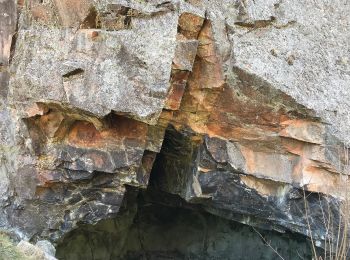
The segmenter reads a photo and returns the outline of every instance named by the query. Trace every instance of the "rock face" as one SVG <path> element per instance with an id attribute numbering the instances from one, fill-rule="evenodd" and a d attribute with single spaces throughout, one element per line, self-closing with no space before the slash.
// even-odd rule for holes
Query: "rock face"
<path id="1" fill-rule="evenodd" d="M 322 214 L 332 212 L 336 226 L 341 202 L 346 199 L 348 182 L 350 133 L 349 48 L 349 17 L 350 5 L 347 0 L 325 1 L 238 1 L 176 0 L 172 1 L 76 0 L 33 0 L 25 1 L 1 0 L 0 5 L 0 176 L 0 226 L 17 234 L 20 238 L 35 241 L 45 239 L 58 243 L 81 223 L 92 224 L 118 216 L 128 185 L 142 190 L 147 188 L 178 196 L 191 205 L 198 206 L 211 214 L 257 227 L 283 232 L 295 232 L 320 241 L 327 240 L 329 235 Z M 129 221 L 135 218 L 136 213 L 128 215 Z"/>
<path id="2" fill-rule="evenodd" d="M 57 259 L 193 259 L 274 259 L 278 258 L 275 252 L 266 246 L 266 241 L 271 241 L 273 248 L 276 248 L 285 259 L 311 259 L 311 252 L 308 244 L 303 236 L 289 233 L 282 234 L 277 232 L 256 229 L 225 219 L 207 213 L 194 204 L 188 204 L 174 195 L 149 190 L 145 192 L 141 191 L 138 195 L 138 206 L 127 211 L 122 208 L 118 218 L 104 220 L 95 225 L 83 225 L 66 236 L 62 243 L 57 247 Z M 130 194 L 136 192 L 129 189 L 127 193 L 128 203 L 136 203 L 131 201 L 136 198 Z M 134 221 L 130 221 L 130 214 L 136 214 Z M 259 233 L 264 237 L 265 241 L 260 237 Z"/>
<path id="3" fill-rule="evenodd" d="M 37 245 L 36 246 L 31 244 L 30 243 L 25 241 L 21 241 L 17 246 L 18 251 L 22 253 L 27 259 L 49 260 L 54 260 L 58 259 L 54 257 L 50 254 L 43 250 L 40 246 L 44 246 L 43 245 L 42 241 L 38 241 Z M 50 243 L 49 245 L 55 250 L 55 249 Z"/>

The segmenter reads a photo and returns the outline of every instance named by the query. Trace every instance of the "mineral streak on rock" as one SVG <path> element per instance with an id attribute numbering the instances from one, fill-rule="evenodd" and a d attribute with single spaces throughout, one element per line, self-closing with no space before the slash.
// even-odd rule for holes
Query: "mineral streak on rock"
<path id="1" fill-rule="evenodd" d="M 331 161 L 326 155 L 331 149 L 327 146 L 326 133 L 326 126 L 306 108 L 298 104 L 289 96 L 274 88 L 267 82 L 253 75 L 250 75 L 238 68 L 233 68 L 229 80 L 225 82 L 221 62 L 215 47 L 211 23 L 206 21 L 198 37 L 199 44 L 197 55 L 180 108 L 174 113 L 173 124 L 180 129 L 184 124 L 189 126 L 196 132 L 225 140 L 223 147 L 212 149 L 214 153 L 222 153 L 224 146 L 232 147 L 232 141 L 235 148 L 228 151 L 228 162 L 237 170 L 262 178 L 295 185 L 301 187 L 305 185 L 312 191 L 340 196 L 344 195 L 338 188 L 342 181 L 338 176 L 344 166 L 337 167 L 337 161 Z M 341 146 L 337 146 L 340 151 Z M 235 165 L 240 165 L 239 169 Z"/>
<path id="2" fill-rule="evenodd" d="M 178 25 L 177 44 L 173 61 L 172 66 L 171 81 L 170 79 L 171 84 L 168 96 L 165 105 L 165 109 L 174 110 L 178 110 L 183 96 L 188 78 L 192 70 L 194 61 L 197 53 L 198 45 L 198 35 L 202 27 L 204 20 L 204 18 L 188 13 L 182 13 L 179 18 Z"/>
<path id="3" fill-rule="evenodd" d="M 346 194 L 349 153 L 345 146 L 349 141 L 349 119 L 345 112 L 349 110 L 350 92 L 343 86 L 349 79 L 349 68 L 344 49 L 349 34 L 344 30 L 349 23 L 350 4 L 341 0 L 330 4 L 320 1 L 205 1 L 73 0 L 19 1 L 17 5 L 11 0 L 0 0 L 0 195 L 0 227 L 13 230 L 23 239 L 60 241 L 64 235 L 76 228 L 78 223 L 93 224 L 116 216 L 120 210 L 127 185 L 142 189 L 149 187 L 181 196 L 189 204 L 199 206 L 212 214 L 258 227 L 310 235 L 305 217 L 304 190 L 310 207 L 311 227 L 315 239 L 324 240 L 326 234 L 320 207 L 328 207 L 335 215 L 339 213 L 339 202 Z M 21 11 L 16 29 L 17 9 Z M 319 12 L 325 17 L 316 17 Z"/>

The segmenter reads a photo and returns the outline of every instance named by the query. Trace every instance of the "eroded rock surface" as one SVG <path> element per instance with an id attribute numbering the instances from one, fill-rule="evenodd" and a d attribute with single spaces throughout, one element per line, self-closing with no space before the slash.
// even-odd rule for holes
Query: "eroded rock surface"
<path id="1" fill-rule="evenodd" d="M 128 189 L 126 197 L 129 204 L 136 205 L 138 207 L 128 207 L 129 211 L 122 208 L 121 212 L 117 218 L 102 221 L 96 225 L 83 225 L 66 236 L 57 248 L 57 259 L 64 259 L 132 259 L 220 259 L 228 260 L 233 258 L 238 259 L 274 259 L 278 258 L 275 252 L 266 246 L 266 242 L 258 235 L 261 234 L 266 241 L 270 241 L 284 259 L 299 259 L 303 257 L 310 260 L 311 254 L 307 240 L 303 236 L 289 233 L 281 234 L 275 231 L 269 231 L 257 229 L 207 213 L 194 204 L 188 204 L 177 196 L 150 189 L 146 191 L 141 191 L 135 197 L 135 191 Z"/>
<path id="2" fill-rule="evenodd" d="M 61 241 L 62 237 L 76 228 L 78 223 L 95 224 L 102 220 L 117 217 L 128 185 L 143 189 L 151 186 L 159 191 L 178 195 L 188 203 L 199 206 L 212 214 L 251 225 L 280 232 L 295 232 L 324 241 L 328 236 L 322 216 L 324 207 L 336 217 L 341 203 L 347 195 L 349 165 L 349 125 L 350 93 L 347 87 L 349 80 L 348 34 L 350 4 L 346 0 L 328 1 L 207 1 L 196 0 L 184 1 L 63 0 L 24 1 L 2 0 L 0 4 L 0 120 L 0 186 L 1 202 L 0 223 L 2 228 L 13 230 L 21 239 Z"/>

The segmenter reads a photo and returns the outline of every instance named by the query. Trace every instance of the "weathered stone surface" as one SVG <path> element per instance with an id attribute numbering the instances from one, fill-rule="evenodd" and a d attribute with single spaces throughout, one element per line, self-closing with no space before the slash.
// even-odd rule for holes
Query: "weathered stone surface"
<path id="1" fill-rule="evenodd" d="M 87 0 L 81 1 L 64 1 L 54 0 L 54 4 L 57 8 L 58 14 L 60 19 L 60 23 L 65 27 L 76 27 L 83 23 L 89 15 L 90 14 L 94 12 L 91 12 L 93 6 L 92 1 Z"/>
<path id="2" fill-rule="evenodd" d="M 176 196 L 152 190 L 148 190 L 138 193 L 137 208 L 131 207 L 116 218 L 103 221 L 95 225 L 85 225 L 67 235 L 57 249 L 57 258 L 71 260 L 82 258 L 87 260 L 98 259 L 160 259 L 169 258 L 178 260 L 185 259 L 271 259 L 278 259 L 277 255 L 256 232 L 258 232 L 286 259 L 299 259 L 301 255 L 306 259 L 312 258 L 307 241 L 302 236 L 288 233 L 282 234 L 276 232 L 263 230 L 256 228 L 255 230 L 248 226 L 209 214 L 192 204 L 187 203 Z M 295 254 L 297 250 L 299 255 Z"/>
<path id="3" fill-rule="evenodd" d="M 14 121 L 11 117 L 8 102 L 8 84 L 10 76 L 9 71 L 9 64 L 11 53 L 12 38 L 15 33 L 17 17 L 17 10 L 15 1 L 0 1 L 0 198 L 0 227 L 8 227 L 8 220 L 4 211 L 4 207 L 9 204 L 9 199 L 13 192 L 10 187 L 9 172 L 12 168 L 12 162 L 11 158 L 15 150 L 13 139 L 13 125 Z"/>
<path id="4" fill-rule="evenodd" d="M 45 240 L 41 240 L 39 241 L 34 245 L 36 246 L 43 250 L 46 254 L 53 256 L 55 256 L 56 252 L 56 249 L 55 248 L 49 241 Z"/>
<path id="5" fill-rule="evenodd" d="M 187 132 L 178 132 L 173 128 L 168 128 L 162 149 L 154 165 L 151 181 L 151 186 L 166 192 L 179 195 L 191 203 L 202 205 L 206 210 L 214 214 L 255 226 L 261 226 L 279 231 L 288 230 L 308 235 L 309 230 L 305 212 L 305 199 L 311 210 L 309 217 L 312 221 L 313 239 L 322 240 L 327 228 L 324 224 L 324 214 L 332 214 L 337 211 L 338 205 L 337 199 L 330 197 L 307 192 L 307 197 L 303 196 L 304 191 L 292 182 L 284 180 L 278 180 L 278 175 L 274 178 L 267 176 L 260 176 L 256 173 L 249 173 L 249 169 L 233 168 L 227 155 L 229 149 L 225 147 L 225 142 L 218 139 L 211 139 L 207 137 L 199 143 L 197 137 Z M 274 163 L 275 170 L 274 174 L 284 175 L 289 170 L 278 171 L 279 164 Z M 259 167 L 272 163 L 270 158 L 264 158 Z M 235 157 L 244 165 L 242 154 Z M 323 190 L 329 192 L 330 188 L 326 186 Z M 323 180 L 323 185 L 327 185 L 327 181 Z M 323 187 L 317 187 L 318 192 Z M 279 163 L 283 165 L 283 161 Z"/>
<path id="6" fill-rule="evenodd" d="M 22 240 L 17 246 L 19 252 L 23 253 L 24 256 L 29 259 L 46 260 L 55 260 L 57 259 L 53 256 L 47 253 L 39 247 L 32 244 L 28 242 Z"/>
<path id="7" fill-rule="evenodd" d="M 102 117 L 113 111 L 126 114 L 146 122 L 155 123 L 162 109 L 169 86 L 169 79 L 171 67 L 171 62 L 176 45 L 175 40 L 177 25 L 177 12 L 171 12 L 142 16 L 142 10 L 130 16 L 131 30 L 109 30 L 101 28 L 77 29 L 64 28 L 66 23 L 73 25 L 70 20 L 79 19 L 92 4 L 79 2 L 79 6 L 71 8 L 69 2 L 64 2 L 58 7 L 59 13 L 64 13 L 69 18 L 61 18 L 65 21 L 62 27 L 52 27 L 50 22 L 38 25 L 34 22 L 25 30 L 18 30 L 18 41 L 12 67 L 11 94 L 12 101 L 20 110 L 20 105 L 25 107 L 37 102 L 54 101 L 71 105 Z M 95 9 L 96 17 L 104 11 Z M 76 8 L 82 13 L 72 12 Z M 28 13 L 24 10 L 23 16 Z"/>
<path id="8" fill-rule="evenodd" d="M 350 93 L 346 87 L 349 81 L 348 46 L 349 5 L 345 0 L 327 1 L 207 1 L 196 0 L 184 1 L 64 0 L 22 1 L 0 0 L 0 219 L 0 227 L 14 231 L 22 239 L 35 241 L 45 239 L 56 243 L 66 234 L 77 228 L 78 223 L 92 224 L 117 216 L 121 209 L 127 186 L 134 186 L 140 189 L 150 188 L 180 196 L 188 203 L 218 216 L 255 226 L 280 232 L 291 231 L 310 236 L 310 227 L 314 238 L 320 241 L 328 239 L 321 212 L 325 207 L 337 217 L 341 201 L 347 196 L 349 167 L 349 125 Z M 311 226 L 307 222 L 305 201 L 311 210 L 308 217 L 312 219 Z M 16 30 L 17 8 L 20 12 Z M 126 225 L 132 225 L 129 218 Z"/>
<path id="9" fill-rule="evenodd" d="M 11 121 L 9 113 L 8 100 L 7 96 L 8 94 L 9 68 L 8 69 L 11 52 L 12 38 L 15 33 L 16 25 L 17 12 L 16 5 L 14 1 L 1 1 L 0 4 L 0 70 L 0 117 L 1 121 L 0 128 L 0 143 L 1 147 L 8 146 L 11 144 L 11 138 L 10 127 Z"/>
<path id="10" fill-rule="evenodd" d="M 47 238 L 54 241 L 74 228 L 77 222 L 94 223 L 117 213 L 125 191 L 125 184 L 146 187 L 155 155 L 152 151 L 159 152 L 166 127 L 147 125 L 156 123 L 168 93 L 171 63 L 176 45 L 178 12 L 172 4 L 109 3 L 102 1 L 95 3 L 87 1 L 29 1 L 22 6 L 14 58 L 12 63 L 10 89 L 4 93 L 4 98 L 9 99 L 12 107 L 12 137 L 15 144 L 13 154 L 2 153 L 10 161 L 11 169 L 4 165 L 1 172 L 4 177 L 2 193 L 12 197 L 2 217 L 9 216 L 9 224 L 24 238 Z M 121 21 L 127 22 L 126 27 L 118 27 Z M 3 124 L 7 131 L 11 129 Z"/>
<path id="11" fill-rule="evenodd" d="M 345 29 L 349 26 L 349 20 L 346 14 L 350 11 L 350 4 L 343 0 L 331 1 L 298 1 L 298 4 L 293 1 L 271 1 L 267 3 L 263 1 L 249 1 L 244 11 L 245 16 L 242 20 L 243 26 L 235 26 L 235 33 L 230 35 L 231 39 L 234 43 L 232 51 L 235 58 L 234 66 L 267 80 L 277 89 L 281 90 L 293 97 L 299 103 L 313 110 L 326 122 L 333 125 L 332 131 L 348 143 L 350 139 L 349 132 L 349 121 L 350 95 L 346 88 L 350 79 L 348 57 L 348 42 L 349 36 Z M 260 28 L 248 28 L 244 26 L 246 20 L 251 22 L 266 21 L 264 26 Z"/>

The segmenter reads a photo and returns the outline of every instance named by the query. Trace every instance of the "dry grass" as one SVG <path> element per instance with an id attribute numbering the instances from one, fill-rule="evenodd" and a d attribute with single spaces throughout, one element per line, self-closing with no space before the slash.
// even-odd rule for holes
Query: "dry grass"
<path id="1" fill-rule="evenodd" d="M 318 260 L 345 260 L 350 257 L 349 253 L 350 245 L 349 235 L 350 219 L 350 189 L 348 181 L 350 174 L 349 149 L 344 147 L 343 154 L 344 154 L 345 162 L 344 172 L 339 175 L 341 185 L 338 188 L 342 190 L 344 195 L 340 203 L 337 216 L 334 215 L 331 209 L 328 200 L 326 207 L 321 203 L 321 198 L 319 198 L 321 213 L 322 211 L 323 222 L 325 230 L 325 237 L 323 247 L 324 250 L 322 254 L 318 253 L 318 252 L 312 232 L 310 221 L 310 210 L 305 193 L 305 190 L 303 189 L 305 211 L 305 215 L 312 247 L 313 259 Z"/>
<path id="2" fill-rule="evenodd" d="M 275 248 L 273 248 L 270 242 L 266 240 L 264 236 L 252 226 L 251 226 L 252 228 L 259 236 L 264 242 L 276 255 L 279 259 L 285 260 L 278 252 Z"/>

